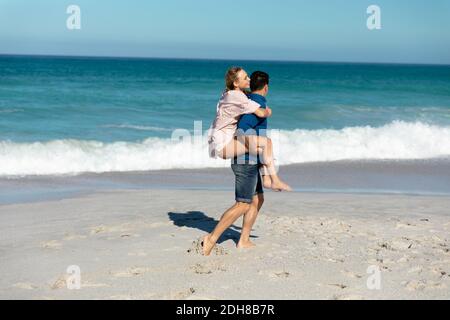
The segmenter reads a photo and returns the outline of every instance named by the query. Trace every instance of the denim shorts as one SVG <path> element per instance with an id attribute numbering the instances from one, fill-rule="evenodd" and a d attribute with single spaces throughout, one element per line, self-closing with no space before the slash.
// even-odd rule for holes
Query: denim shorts
<path id="1" fill-rule="evenodd" d="M 251 203 L 255 195 L 264 193 L 262 183 L 261 176 L 259 170 L 259 165 L 247 164 L 232 164 L 231 167 L 234 173 L 235 177 L 235 198 L 237 202 Z"/>

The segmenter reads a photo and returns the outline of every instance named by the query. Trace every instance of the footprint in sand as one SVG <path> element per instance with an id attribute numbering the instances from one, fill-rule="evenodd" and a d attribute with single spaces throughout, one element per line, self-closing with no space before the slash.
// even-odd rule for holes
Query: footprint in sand
<path id="1" fill-rule="evenodd" d="M 43 242 L 40 244 L 41 248 L 48 249 L 52 249 L 57 250 L 61 249 L 62 245 L 62 243 L 56 240 L 53 240 L 49 241 Z"/>
<path id="2" fill-rule="evenodd" d="M 397 239 L 392 241 L 391 246 L 394 250 L 401 251 L 411 249 L 414 247 L 414 244 L 412 240 L 408 238 L 404 237 L 405 238 Z"/>
<path id="3" fill-rule="evenodd" d="M 444 289 L 448 287 L 444 284 L 445 283 L 435 281 L 431 281 L 422 279 L 420 280 L 416 280 L 406 281 L 401 284 L 408 290 L 411 291 L 422 291 L 428 289 Z"/>
<path id="4" fill-rule="evenodd" d="M 273 275 L 279 278 L 288 278 L 292 275 L 289 272 L 285 271 L 278 271 L 280 272 L 275 272 Z"/>
<path id="5" fill-rule="evenodd" d="M 324 257 L 326 258 L 321 260 L 323 260 L 335 263 L 343 263 L 345 262 L 345 258 L 343 257 Z"/>
<path id="6" fill-rule="evenodd" d="M 104 226 L 98 226 L 91 228 L 90 234 L 93 235 L 101 233 L 106 232 L 107 228 Z"/>
<path id="7" fill-rule="evenodd" d="M 152 269 L 151 268 L 141 267 L 131 267 L 123 271 L 115 272 L 111 272 L 109 273 L 115 277 L 121 278 L 134 277 L 140 276 L 148 272 L 152 271 Z"/>
<path id="8" fill-rule="evenodd" d="M 67 274 L 63 274 L 65 275 L 62 275 L 50 286 L 52 290 L 63 289 L 63 288 L 67 288 L 67 281 L 69 277 L 69 275 Z"/>
<path id="9" fill-rule="evenodd" d="M 379 248 L 391 251 L 402 251 L 407 250 L 413 248 L 414 244 L 412 240 L 408 238 L 404 237 L 405 238 L 397 239 L 393 239 L 389 241 L 383 241 L 379 243 L 378 244 Z"/>
<path id="10" fill-rule="evenodd" d="M 413 257 L 405 255 L 401 257 L 395 262 L 400 263 L 405 263 L 410 262 L 413 258 Z"/>
<path id="11" fill-rule="evenodd" d="M 407 222 L 405 223 L 400 222 L 398 223 L 397 223 L 395 228 L 398 229 L 417 229 L 417 226 L 415 224 Z"/>
<path id="12" fill-rule="evenodd" d="M 63 289 L 67 288 L 67 282 L 69 279 L 70 275 L 68 274 L 64 274 L 59 277 L 58 278 L 50 287 L 53 290 Z M 85 281 L 80 284 L 81 289 L 82 288 L 95 288 L 104 287 L 108 287 L 111 285 L 101 283 L 97 283 L 86 281 Z"/>
<path id="13" fill-rule="evenodd" d="M 440 267 L 434 267 L 430 269 L 432 270 L 431 271 L 435 274 L 439 275 L 440 278 L 445 278 L 446 276 L 450 276 L 449 274 Z"/>
<path id="14" fill-rule="evenodd" d="M 78 240 L 86 239 L 87 237 L 86 235 L 82 235 L 76 234 L 66 233 L 63 239 L 63 240 L 67 241 Z"/>
<path id="15" fill-rule="evenodd" d="M 424 269 L 420 266 L 416 266 L 411 268 L 408 270 L 408 273 L 421 274 L 423 270 Z"/>
<path id="16" fill-rule="evenodd" d="M 101 225 L 93 227 L 90 230 L 90 234 L 93 235 L 105 233 L 126 233 L 130 231 L 131 227 L 130 226 L 125 224 L 120 224 L 122 225 L 117 225 L 109 226 Z"/>
<path id="17" fill-rule="evenodd" d="M 67 281 L 68 277 L 64 275 L 60 277 L 50 286 L 52 290 L 65 289 L 67 288 Z M 83 282 L 80 284 L 80 288 L 84 289 L 89 288 L 95 288 L 110 287 L 110 285 L 102 283 L 97 283 L 86 281 L 87 282 Z"/>
<path id="18" fill-rule="evenodd" d="M 38 288 L 39 287 L 31 283 L 15 283 L 17 284 L 12 285 L 12 287 L 20 289 L 29 290 L 33 290 Z"/>
<path id="19" fill-rule="evenodd" d="M 342 273 L 351 278 L 361 279 L 363 276 L 360 274 L 355 273 L 351 271 L 345 270 L 343 270 Z"/>
<path id="20" fill-rule="evenodd" d="M 118 225 L 108 226 L 102 225 L 90 228 L 90 234 L 91 236 L 107 234 L 107 235 L 114 234 L 118 235 L 116 236 L 107 238 L 107 240 L 114 240 L 118 237 L 122 239 L 128 239 L 134 237 L 138 237 L 141 235 L 130 232 L 136 228 L 129 224 L 120 224 L 122 225 Z"/>
<path id="21" fill-rule="evenodd" d="M 227 269 L 224 263 L 216 261 L 208 261 L 210 262 L 202 263 L 198 263 L 194 265 L 190 268 L 194 273 L 199 274 L 211 274 L 214 272 L 219 271 L 223 272 L 228 270 Z"/>
<path id="22" fill-rule="evenodd" d="M 348 288 L 348 286 L 343 284 L 337 283 L 339 284 L 328 284 L 328 286 L 336 287 L 343 290 L 347 288 Z"/>
<path id="23" fill-rule="evenodd" d="M 201 238 L 200 238 L 195 241 L 193 241 L 191 246 L 187 251 L 188 254 L 192 254 L 203 255 L 203 251 L 202 244 L 203 239 Z M 212 251 L 211 250 L 211 255 L 216 255 L 220 256 L 229 254 L 227 250 L 221 246 L 216 244 Z"/>
<path id="24" fill-rule="evenodd" d="M 292 273 L 289 272 L 285 270 L 260 270 L 256 273 L 259 275 L 269 277 L 275 279 L 284 279 L 288 278 L 292 276 Z"/>
<path id="25" fill-rule="evenodd" d="M 92 235 L 108 233 L 120 233 L 122 237 L 126 237 L 126 235 L 133 236 L 132 231 L 146 229 L 153 229 L 162 227 L 166 226 L 170 226 L 174 225 L 170 222 L 159 222 L 151 223 L 138 221 L 140 222 L 132 222 L 114 225 L 101 225 L 95 226 L 90 228 L 90 234 Z"/>

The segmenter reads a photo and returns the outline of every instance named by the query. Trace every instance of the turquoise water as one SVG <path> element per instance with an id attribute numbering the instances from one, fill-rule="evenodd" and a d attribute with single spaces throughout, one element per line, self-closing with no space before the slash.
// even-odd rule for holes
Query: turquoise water
<path id="1" fill-rule="evenodd" d="M 285 62 L 180 60 L 145 59 L 0 56 L 0 168 L 0 175 L 65 173 L 62 167 L 70 161 L 87 164 L 68 169 L 66 173 L 140 170 L 148 170 L 166 168 L 157 165 L 164 157 L 149 163 L 145 160 L 149 155 L 168 151 L 167 157 L 174 158 L 169 139 L 174 129 L 183 128 L 192 131 L 194 121 L 203 121 L 203 131 L 208 128 L 214 117 L 216 104 L 223 88 L 223 75 L 230 65 L 241 65 L 248 71 L 263 70 L 272 75 L 268 100 L 274 114 L 269 123 L 270 129 L 283 129 L 282 137 L 287 145 L 297 145 L 303 152 L 301 159 L 297 157 L 294 150 L 287 150 L 283 159 L 285 164 L 312 161 L 326 161 L 350 158 L 376 158 L 381 151 L 387 153 L 381 158 L 429 158 L 450 155 L 450 111 L 450 66 L 317 63 Z M 203 167 L 195 161 L 181 163 L 168 159 L 169 168 Z M 53 159 L 62 159 L 57 170 L 42 167 L 39 162 L 45 163 Z M 127 167 L 131 159 L 112 159 L 120 153 L 124 155 L 134 154 L 135 166 Z M 391 136 L 395 141 L 392 152 L 381 148 Z M 342 147 L 338 151 L 330 149 L 329 142 Z M 110 166 L 102 167 L 97 163 L 111 160 Z M 383 141 L 372 141 L 376 135 L 384 136 Z M 327 156 L 338 152 L 339 158 Z M 347 151 L 359 149 L 356 155 Z"/>

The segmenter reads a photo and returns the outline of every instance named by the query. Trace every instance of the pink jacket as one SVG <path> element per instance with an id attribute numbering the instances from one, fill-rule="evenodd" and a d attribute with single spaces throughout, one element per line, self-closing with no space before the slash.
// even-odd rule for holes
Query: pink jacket
<path id="1" fill-rule="evenodd" d="M 238 90 L 231 90 L 223 93 L 223 94 L 218 103 L 216 113 L 216 117 L 209 130 L 208 139 L 210 156 L 215 158 L 222 149 L 233 140 L 235 134 L 237 129 L 237 124 L 241 115 L 254 113 L 260 106 L 259 104 L 251 100 L 242 92 Z"/>

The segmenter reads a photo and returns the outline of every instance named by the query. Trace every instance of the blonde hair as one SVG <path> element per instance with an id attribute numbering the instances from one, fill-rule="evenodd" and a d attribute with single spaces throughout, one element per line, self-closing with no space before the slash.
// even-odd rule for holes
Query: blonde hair
<path id="1" fill-rule="evenodd" d="M 227 72 L 225 76 L 225 91 L 235 90 L 236 89 L 234 83 L 238 78 L 239 72 L 243 70 L 243 68 L 241 67 L 231 67 Z"/>

